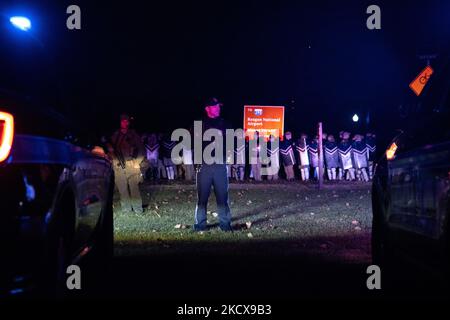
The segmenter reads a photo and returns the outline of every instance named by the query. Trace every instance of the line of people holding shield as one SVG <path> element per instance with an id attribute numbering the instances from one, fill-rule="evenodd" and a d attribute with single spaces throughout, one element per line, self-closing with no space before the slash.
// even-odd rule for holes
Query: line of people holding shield
<path id="1" fill-rule="evenodd" d="M 240 181 L 252 180 L 256 181 L 269 180 L 277 180 L 282 177 L 289 181 L 299 179 L 303 181 L 317 180 L 319 176 L 319 145 L 318 136 L 310 138 L 305 134 L 301 134 L 295 141 L 291 132 L 286 132 L 282 141 L 276 141 L 276 137 L 270 136 L 266 146 L 267 158 L 270 159 L 270 164 L 266 164 L 262 161 L 259 153 L 260 145 L 256 131 L 253 144 L 248 139 L 244 145 L 235 144 L 233 164 L 228 165 L 228 175 L 231 180 Z M 373 171 L 373 164 L 376 152 L 376 135 L 368 132 L 366 135 L 356 134 L 352 136 L 350 132 L 341 131 L 337 142 L 333 134 L 323 134 L 324 178 L 331 181 L 339 180 L 356 181 L 368 181 L 372 179 Z M 146 151 L 146 159 L 143 164 L 142 169 L 144 177 L 148 180 L 158 180 L 162 179 L 195 181 L 195 171 L 192 157 L 194 151 L 182 149 L 182 164 L 175 164 L 171 156 L 172 150 L 177 143 L 170 140 L 170 135 L 158 134 L 143 135 L 143 140 Z M 270 165 L 273 169 L 264 174 L 264 168 Z"/>
<path id="2" fill-rule="evenodd" d="M 358 181 L 368 181 L 372 179 L 373 173 L 373 168 L 376 152 L 376 135 L 368 132 L 366 135 L 356 134 L 351 137 L 351 133 L 343 131 L 339 133 L 339 141 L 336 141 L 334 135 L 324 133 L 322 144 L 324 159 L 324 170 L 325 178 L 331 181 L 337 180 Z M 286 132 L 284 140 L 280 142 L 280 154 L 287 180 L 295 180 L 295 172 L 294 168 L 297 167 L 299 172 L 299 177 L 302 181 L 317 180 L 319 177 L 319 146 L 318 135 L 311 139 L 305 134 L 301 134 L 299 138 L 294 141 L 290 132 Z"/>

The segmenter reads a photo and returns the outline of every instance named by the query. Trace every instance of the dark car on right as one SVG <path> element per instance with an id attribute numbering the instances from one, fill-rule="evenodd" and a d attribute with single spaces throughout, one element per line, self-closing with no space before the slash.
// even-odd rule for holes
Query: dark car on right
<path id="1" fill-rule="evenodd" d="M 450 232 L 449 227 L 450 203 L 450 60 L 448 55 L 440 57 L 433 65 L 433 73 L 420 96 L 416 97 L 414 105 L 398 124 L 399 129 L 382 158 L 376 165 L 372 193 L 373 214 L 372 249 L 374 262 L 386 270 L 405 262 L 407 269 L 413 268 L 417 271 L 416 275 L 426 279 L 430 282 L 439 279 L 439 284 L 448 283 L 450 262 Z"/>

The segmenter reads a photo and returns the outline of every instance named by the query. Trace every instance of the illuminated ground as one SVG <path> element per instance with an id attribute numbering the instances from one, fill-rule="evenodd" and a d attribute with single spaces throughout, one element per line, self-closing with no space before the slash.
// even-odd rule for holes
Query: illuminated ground
<path id="1" fill-rule="evenodd" d="M 258 256 L 307 254 L 317 258 L 339 262 L 370 263 L 370 237 L 371 219 L 370 184 L 344 182 L 337 184 L 327 184 L 323 191 L 318 191 L 315 184 L 306 184 L 298 183 L 254 184 L 231 184 L 230 189 L 230 201 L 233 218 L 233 224 L 237 231 L 230 233 L 224 233 L 218 230 L 214 195 L 211 196 L 208 220 L 212 226 L 211 230 L 199 234 L 192 231 L 193 215 L 196 199 L 195 185 L 144 185 L 142 189 L 149 207 L 145 214 L 122 214 L 116 201 L 115 221 L 116 256 L 174 255 L 178 253 L 252 255 Z"/>

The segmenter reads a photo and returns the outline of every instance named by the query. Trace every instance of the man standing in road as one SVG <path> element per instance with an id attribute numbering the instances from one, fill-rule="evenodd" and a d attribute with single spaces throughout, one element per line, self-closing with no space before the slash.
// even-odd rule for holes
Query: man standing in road
<path id="1" fill-rule="evenodd" d="M 142 200 L 139 188 L 139 184 L 142 180 L 140 165 L 144 158 L 144 146 L 139 136 L 136 131 L 130 128 L 130 117 L 123 113 L 120 118 L 120 129 L 113 134 L 111 139 L 111 143 L 113 150 L 113 161 L 115 176 L 115 181 L 120 194 L 121 207 L 124 212 L 128 212 L 143 213 Z"/>
<path id="2" fill-rule="evenodd" d="M 202 164 L 197 173 L 197 183 L 198 199 L 195 211 L 195 220 L 194 231 L 201 231 L 206 230 L 207 226 L 207 204 L 211 189 L 213 186 L 217 203 L 217 207 L 220 223 L 219 225 L 222 231 L 232 231 L 231 222 L 231 214 L 228 202 L 228 179 L 227 172 L 226 153 L 223 149 L 223 156 L 218 161 L 211 164 L 203 155 L 202 160 Z M 206 116 L 202 121 L 202 137 L 205 132 L 211 129 L 218 130 L 218 136 L 223 139 L 223 146 L 226 146 L 225 138 L 227 129 L 231 128 L 227 122 L 219 116 L 222 105 L 217 98 L 210 98 L 204 105 Z M 202 150 L 209 144 L 204 141 Z M 215 155 L 210 156 L 215 157 Z"/>

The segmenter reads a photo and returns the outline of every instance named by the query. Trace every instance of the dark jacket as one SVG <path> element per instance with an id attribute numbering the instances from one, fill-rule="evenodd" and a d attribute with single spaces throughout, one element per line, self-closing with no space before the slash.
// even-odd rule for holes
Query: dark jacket
<path id="1" fill-rule="evenodd" d="M 161 150 L 162 158 L 171 158 L 172 150 L 176 145 L 177 143 L 174 141 L 172 141 L 170 136 L 165 136 L 162 141 L 161 147 L 162 146 Z"/>
<path id="2" fill-rule="evenodd" d="M 210 129 L 215 129 L 219 130 L 223 138 L 223 164 L 225 164 L 227 159 L 226 144 L 226 129 L 232 129 L 230 123 L 225 120 L 221 117 L 212 119 L 213 118 L 205 117 L 202 120 L 202 137 L 196 137 L 203 140 L 204 133 Z M 203 157 L 203 152 L 207 146 L 211 144 L 213 141 L 202 141 L 202 163 L 205 163 Z M 212 152 L 210 156 L 215 157 L 215 152 Z M 195 137 L 194 133 L 191 137 Z M 194 146 L 194 142 L 192 145 Z M 233 152 L 233 150 L 230 151 Z"/>
<path id="3" fill-rule="evenodd" d="M 295 145 L 294 145 L 292 140 L 290 140 L 284 139 L 280 144 L 280 152 L 282 161 L 285 166 L 292 165 L 294 165 L 296 162 L 294 153 L 293 148 L 295 148 Z"/>

